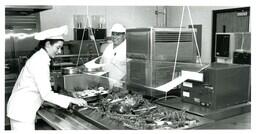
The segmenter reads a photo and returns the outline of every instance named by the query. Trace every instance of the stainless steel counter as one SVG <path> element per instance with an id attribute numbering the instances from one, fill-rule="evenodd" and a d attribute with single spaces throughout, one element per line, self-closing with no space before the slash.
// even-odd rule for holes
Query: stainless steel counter
<path id="1" fill-rule="evenodd" d="M 38 115 L 53 128 L 59 130 L 89 130 L 87 129 L 94 130 L 102 129 L 111 130 L 120 130 L 133 129 L 126 126 L 121 122 L 118 120 L 116 121 L 109 117 L 105 115 L 106 116 L 104 116 L 96 111 L 92 110 L 85 110 L 87 109 L 80 111 L 72 110 L 68 111 L 66 110 L 53 107 L 43 108 L 38 111 Z M 211 120 L 197 116 L 188 114 L 189 118 L 193 119 L 192 118 L 197 120 L 197 122 L 188 126 L 184 126 L 184 128 L 176 128 L 179 129 L 193 129 L 198 127 L 199 126 L 211 123 L 214 121 L 212 120 Z"/>
<path id="2" fill-rule="evenodd" d="M 38 111 L 38 115 L 46 122 L 52 127 L 57 130 L 98 130 L 101 129 L 84 120 L 73 114 L 57 109 L 41 109 Z M 194 128 L 195 129 L 251 129 L 251 112 L 250 112 L 238 115 L 228 118 L 216 121 L 215 122 Z"/>
<path id="3" fill-rule="evenodd" d="M 51 108 L 43 108 L 45 109 L 40 109 L 38 112 L 39 117 L 40 117 L 47 123 L 52 127 L 57 130 L 95 130 L 99 129 L 95 126 L 89 123 L 75 115 L 71 113 L 61 109 Z"/>
<path id="4" fill-rule="evenodd" d="M 165 99 L 163 99 L 156 102 L 158 104 L 168 107 L 176 109 L 185 109 L 190 113 L 204 117 L 208 119 L 211 119 L 216 121 L 231 117 L 245 113 L 247 113 L 251 111 L 251 102 L 244 103 L 231 106 L 219 109 L 211 109 L 209 108 L 196 105 L 182 101 L 181 100 L 180 98 L 172 98 L 164 100 Z"/>
<path id="5" fill-rule="evenodd" d="M 196 128 L 197 129 L 251 129 L 251 112 L 246 113 L 242 114 L 239 115 L 224 119 L 217 121 L 211 124 L 207 124 L 207 125 Z"/>

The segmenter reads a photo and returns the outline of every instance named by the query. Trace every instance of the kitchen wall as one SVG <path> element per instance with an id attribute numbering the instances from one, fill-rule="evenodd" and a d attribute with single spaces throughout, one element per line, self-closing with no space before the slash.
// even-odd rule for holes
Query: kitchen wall
<path id="1" fill-rule="evenodd" d="M 94 15 L 101 15 L 105 16 L 106 20 L 106 27 L 108 32 L 114 23 L 120 23 L 126 26 L 127 27 L 136 27 L 155 26 L 156 22 L 156 16 L 154 13 L 156 7 L 152 6 L 98 6 L 89 6 L 88 10 L 89 16 Z M 86 15 L 87 10 L 87 6 L 53 6 L 53 9 L 42 12 L 41 13 L 41 29 L 43 30 L 54 27 L 63 25 L 65 24 L 69 26 L 69 33 L 65 38 L 65 40 L 72 40 L 73 38 L 73 26 L 74 28 L 73 19 L 73 15 Z M 107 34 L 110 35 L 109 31 Z M 164 16 L 160 16 L 158 17 L 162 17 Z"/>
<path id="2" fill-rule="evenodd" d="M 139 27 L 156 26 L 156 17 L 155 13 L 156 7 L 154 6 L 89 6 L 88 11 L 90 15 L 104 15 L 106 18 L 106 26 L 107 30 L 109 31 L 111 27 L 114 23 L 120 23 L 128 27 Z M 65 38 L 65 40 L 73 40 L 73 26 L 74 28 L 73 19 L 73 15 L 80 14 L 86 14 L 87 8 L 86 6 L 53 6 L 53 9 L 41 12 L 41 29 L 43 30 L 54 27 L 63 25 L 65 24 L 69 26 L 69 34 Z M 203 62 L 209 63 L 211 60 L 211 49 L 212 15 L 212 10 L 232 8 L 235 7 L 230 7 L 198 6 L 194 6 L 190 8 L 193 21 L 194 24 L 202 24 L 202 58 Z M 179 27 L 182 11 L 182 7 L 176 6 L 167 6 L 167 12 L 168 16 L 167 17 L 168 21 L 167 23 L 168 27 Z M 182 26 L 186 27 L 191 24 L 189 18 L 187 9 L 186 8 L 184 15 L 183 25 Z M 159 15 L 158 24 L 163 24 L 163 15 Z M 159 11 L 163 11 L 162 8 L 164 7 L 158 7 Z M 110 33 L 108 32 L 108 36 Z"/>
<path id="3" fill-rule="evenodd" d="M 215 10 L 232 8 L 236 8 L 234 7 L 226 7 L 204 6 L 192 6 L 194 7 L 189 7 L 190 10 L 193 23 L 194 24 L 201 24 L 202 26 L 202 45 L 201 52 L 202 62 L 209 63 L 211 62 L 211 50 L 212 30 L 212 11 Z M 182 7 L 180 6 L 177 6 L 173 7 L 169 7 L 168 10 L 168 26 L 173 27 L 179 27 L 181 20 L 182 11 Z M 185 27 L 189 27 L 187 26 L 192 24 L 191 23 L 188 10 L 185 7 L 183 21 L 182 26 Z"/>

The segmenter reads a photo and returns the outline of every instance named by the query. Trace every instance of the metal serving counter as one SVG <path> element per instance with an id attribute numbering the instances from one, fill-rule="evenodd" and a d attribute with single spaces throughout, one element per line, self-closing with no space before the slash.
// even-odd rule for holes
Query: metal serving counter
<path id="1" fill-rule="evenodd" d="M 132 115 L 126 114 L 122 115 L 118 114 L 114 114 L 110 115 L 97 111 L 90 109 L 84 109 L 86 110 L 79 111 L 75 111 L 76 114 L 80 117 L 97 126 L 102 129 L 119 130 L 130 129 L 134 130 L 143 129 L 149 130 L 156 129 L 164 129 L 168 130 L 175 129 L 189 129 L 196 128 L 196 127 L 211 123 L 214 121 L 206 118 L 190 114 L 187 113 L 187 117 L 190 119 L 189 123 L 183 126 L 178 125 L 173 128 L 173 127 L 168 126 L 169 124 L 164 125 L 162 126 L 158 126 L 158 123 L 153 125 L 147 125 L 150 124 L 150 119 L 144 121 L 143 118 L 144 115 L 136 115 L 130 114 Z M 164 108 L 164 109 L 159 111 L 165 112 L 165 110 L 173 113 L 177 110 L 169 108 Z M 162 107 L 158 105 L 157 106 L 158 109 L 162 109 L 164 107 Z M 167 123 L 169 121 L 162 121 L 158 120 L 163 123 Z M 165 115 L 167 119 L 167 117 L 169 115 Z"/>
<path id="2" fill-rule="evenodd" d="M 73 107 L 69 110 L 66 110 L 54 107 L 48 107 L 40 109 L 38 113 L 49 125 L 56 129 L 83 130 L 91 129 L 122 130 L 132 129 L 133 130 L 156 130 L 163 129 L 167 130 L 186 129 L 206 129 L 215 124 L 216 128 L 218 128 L 217 124 L 222 120 L 236 116 L 250 111 L 251 106 L 246 97 L 246 101 L 239 101 L 239 103 L 229 104 L 225 107 L 208 107 L 203 103 L 204 98 L 200 99 L 202 101 L 201 105 L 197 105 L 184 101 L 184 96 L 178 97 L 171 96 L 172 99 L 167 99 L 168 95 L 156 98 L 144 95 L 139 92 L 135 92 L 132 88 L 126 85 L 128 83 L 122 83 L 121 87 L 110 86 L 115 82 L 107 77 L 84 73 L 80 74 L 64 75 L 55 83 L 59 88 L 64 90 L 63 94 L 85 99 L 91 97 L 95 98 L 93 100 L 89 99 L 88 101 L 89 107 Z M 227 88 L 218 86 L 209 89 L 216 91 Z M 188 86 L 191 88 L 191 92 L 196 91 L 193 82 L 193 86 Z M 207 83 L 208 73 L 205 73 L 204 81 Z M 202 82 L 200 84 L 204 87 L 210 88 Z M 247 92 L 247 88 L 240 87 L 238 91 L 245 89 Z M 93 91 L 96 93 L 92 94 L 88 93 L 88 91 Z M 145 90 L 145 88 L 140 88 L 141 92 Z M 151 90 L 155 87 L 148 87 Z M 200 93 L 198 97 L 203 97 Z M 225 85 L 230 85 L 230 83 L 226 83 Z M 244 122 L 251 123 L 248 120 Z M 216 100 L 211 99 L 214 103 Z M 107 94 L 103 94 L 106 90 Z M 224 122 L 222 123 L 227 123 L 228 121 Z"/>
<path id="3" fill-rule="evenodd" d="M 204 107 L 181 101 L 181 99 L 179 98 L 175 98 L 173 99 L 161 100 L 157 102 L 157 104 L 172 108 L 177 109 L 185 109 L 190 113 L 200 116 L 205 117 L 209 119 L 216 120 L 216 121 L 219 120 L 226 118 L 227 118 L 241 114 L 246 113 L 251 111 L 251 106 L 250 102 L 240 104 L 232 106 L 226 107 L 227 108 L 217 109 L 217 110 Z"/>
<path id="4" fill-rule="evenodd" d="M 96 130 L 100 129 L 109 130 L 137 130 L 137 128 L 132 128 L 134 127 L 129 126 L 120 120 L 114 118 L 104 114 L 104 113 L 94 110 L 90 109 L 78 110 L 72 110 L 72 112 L 65 110 L 53 107 L 51 108 L 47 107 L 49 108 L 43 108 L 38 111 L 38 115 L 47 123 L 52 127 L 55 129 L 60 130 Z M 213 120 L 208 119 L 198 116 L 190 114 L 189 113 L 189 118 L 191 118 L 195 119 L 191 124 L 180 127 L 176 129 L 190 129 L 205 125 L 211 123 L 213 123 Z M 144 126 L 141 128 L 150 130 L 153 128 L 147 128 Z M 165 127 L 163 128 L 159 128 L 162 129 L 172 129 L 174 128 Z M 176 111 L 173 109 L 168 108 L 168 110 L 172 111 Z M 135 116 L 131 118 L 139 118 L 138 116 L 134 115 Z M 127 115 L 122 115 L 125 116 Z"/>
<path id="5" fill-rule="evenodd" d="M 100 124 L 104 126 L 96 126 L 91 123 L 90 122 L 83 119 L 76 115 L 76 114 L 68 112 L 62 109 L 48 108 L 44 108 L 46 109 L 41 109 L 38 111 L 38 115 L 47 123 L 52 127 L 57 130 L 93 130 L 106 129 L 103 124 Z M 227 118 L 216 121 L 211 122 L 204 125 L 193 128 L 194 129 L 245 129 L 251 129 L 251 112 L 241 114 L 237 115 Z M 115 127 L 121 126 L 117 123 L 113 123 L 108 125 L 109 128 L 114 125 L 116 125 Z M 90 115 L 86 115 L 88 116 L 84 117 L 89 119 Z M 86 112 L 84 111 L 79 114 L 83 114 Z M 94 118 L 98 116 L 94 115 Z"/>
<path id="6" fill-rule="evenodd" d="M 251 112 L 247 112 L 249 113 L 245 113 L 228 118 L 217 121 L 211 124 L 206 124 L 208 125 L 201 126 L 195 129 L 251 129 Z"/>
<path id="7" fill-rule="evenodd" d="M 57 130 L 87 130 L 91 129 L 95 130 L 99 129 L 95 126 L 82 119 L 75 115 L 62 109 L 54 108 L 43 108 L 38 111 L 38 116 L 40 117 L 53 128 Z"/>

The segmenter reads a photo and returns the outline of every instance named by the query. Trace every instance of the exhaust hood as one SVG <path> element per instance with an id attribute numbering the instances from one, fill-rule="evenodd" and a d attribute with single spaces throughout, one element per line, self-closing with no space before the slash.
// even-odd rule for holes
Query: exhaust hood
<path id="1" fill-rule="evenodd" d="M 40 12 L 46 10 L 52 9 L 52 6 L 46 6 L 48 5 L 40 6 L 33 6 L 17 5 L 9 5 L 5 6 L 5 15 L 8 16 L 24 16 L 29 15 L 31 14 Z"/>

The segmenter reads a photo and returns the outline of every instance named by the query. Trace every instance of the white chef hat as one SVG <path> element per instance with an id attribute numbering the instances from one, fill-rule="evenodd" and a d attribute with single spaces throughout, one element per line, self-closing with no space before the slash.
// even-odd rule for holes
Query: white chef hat
<path id="1" fill-rule="evenodd" d="M 63 36 L 64 34 L 65 36 L 68 32 L 68 28 L 67 25 L 66 25 L 56 28 L 49 29 L 35 34 L 34 38 L 37 40 L 53 39 L 64 39 Z"/>
<path id="2" fill-rule="evenodd" d="M 126 30 L 124 26 L 121 24 L 117 23 L 113 25 L 110 31 L 112 32 L 110 33 L 115 32 L 126 32 Z"/>

